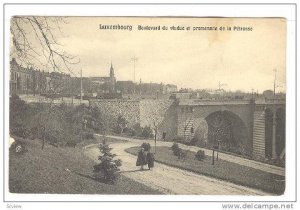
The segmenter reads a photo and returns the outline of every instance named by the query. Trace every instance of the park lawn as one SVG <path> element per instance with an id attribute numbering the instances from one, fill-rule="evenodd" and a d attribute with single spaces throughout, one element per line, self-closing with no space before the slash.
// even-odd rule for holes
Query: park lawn
<path id="1" fill-rule="evenodd" d="M 44 150 L 41 149 L 41 142 L 37 140 L 21 140 L 24 142 L 25 146 L 28 151 L 22 154 L 18 154 L 13 151 L 10 151 L 9 158 L 9 191 L 12 193 L 34 193 L 77 194 L 161 194 L 161 193 L 121 175 L 120 179 L 115 185 L 102 183 L 93 179 L 93 166 L 96 162 L 85 156 L 80 148 L 57 148 L 50 145 L 46 144 Z"/>
<path id="2" fill-rule="evenodd" d="M 179 160 L 175 155 L 174 157 L 173 152 L 170 147 L 161 146 L 156 148 L 156 152 L 155 157 L 156 161 L 164 164 L 208 176 L 231 182 L 237 184 L 254 188 L 260 189 L 264 191 L 274 193 L 279 195 L 284 193 L 285 187 L 285 177 L 244 166 L 234 163 L 222 160 L 222 159 L 215 160 L 215 165 L 212 165 L 212 157 L 208 156 L 202 161 L 195 159 L 195 152 L 190 151 L 186 151 L 187 154 L 184 160 Z M 127 149 L 126 148 L 126 152 L 136 155 L 141 147 L 132 147 Z M 223 155 L 219 153 L 220 157 Z"/>

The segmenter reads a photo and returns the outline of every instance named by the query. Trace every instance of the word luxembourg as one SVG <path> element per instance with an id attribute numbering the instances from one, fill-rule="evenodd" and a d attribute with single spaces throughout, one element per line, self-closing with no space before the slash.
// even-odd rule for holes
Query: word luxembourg
<path id="1" fill-rule="evenodd" d="M 132 31 L 132 25 L 121 25 L 117 24 L 113 25 L 105 25 L 99 24 L 99 29 L 104 30 L 125 30 Z"/>

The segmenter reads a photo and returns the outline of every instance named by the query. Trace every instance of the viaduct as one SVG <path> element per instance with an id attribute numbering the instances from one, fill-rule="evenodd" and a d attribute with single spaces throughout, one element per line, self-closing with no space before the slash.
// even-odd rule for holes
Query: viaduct
<path id="1" fill-rule="evenodd" d="M 122 116 L 126 118 L 130 124 L 140 123 L 141 126 L 149 126 L 153 128 L 157 125 L 159 138 L 162 138 L 163 132 L 167 140 L 177 139 L 187 142 L 192 142 L 197 145 L 207 147 L 217 147 L 223 150 L 235 153 L 249 156 L 255 159 L 278 158 L 283 158 L 285 154 L 285 100 L 268 100 L 258 101 L 254 99 L 250 100 L 213 100 L 185 99 L 163 100 L 157 99 L 131 100 L 109 99 L 96 100 L 90 100 L 90 106 L 98 106 L 101 112 L 111 115 L 115 117 Z"/>

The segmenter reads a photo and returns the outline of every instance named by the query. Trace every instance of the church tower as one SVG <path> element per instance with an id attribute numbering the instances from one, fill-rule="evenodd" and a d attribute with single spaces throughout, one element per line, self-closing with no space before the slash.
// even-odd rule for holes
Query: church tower
<path id="1" fill-rule="evenodd" d="M 111 61 L 110 74 L 110 78 L 113 78 L 114 76 L 114 69 Z"/>
<path id="2" fill-rule="evenodd" d="M 116 78 L 115 78 L 113 65 L 111 62 L 110 73 L 110 85 L 109 92 L 111 93 L 115 93 Z"/>

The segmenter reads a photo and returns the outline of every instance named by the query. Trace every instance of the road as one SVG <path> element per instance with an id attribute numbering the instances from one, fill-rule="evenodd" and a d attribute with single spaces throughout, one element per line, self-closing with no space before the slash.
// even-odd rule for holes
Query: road
<path id="1" fill-rule="evenodd" d="M 149 170 L 141 171 L 135 166 L 136 160 L 136 156 L 130 154 L 124 151 L 128 148 L 142 145 L 140 140 L 129 139 L 128 142 L 109 144 L 113 148 L 112 152 L 118 155 L 116 157 L 122 159 L 121 173 L 125 176 L 139 182 L 144 184 L 165 194 L 190 195 L 271 195 L 271 194 L 255 189 L 238 185 L 228 182 L 205 176 L 173 167 L 158 163 L 155 163 L 154 169 L 150 171 Z M 85 149 L 85 154 L 96 161 L 99 154 L 99 149 L 93 145 Z"/>

